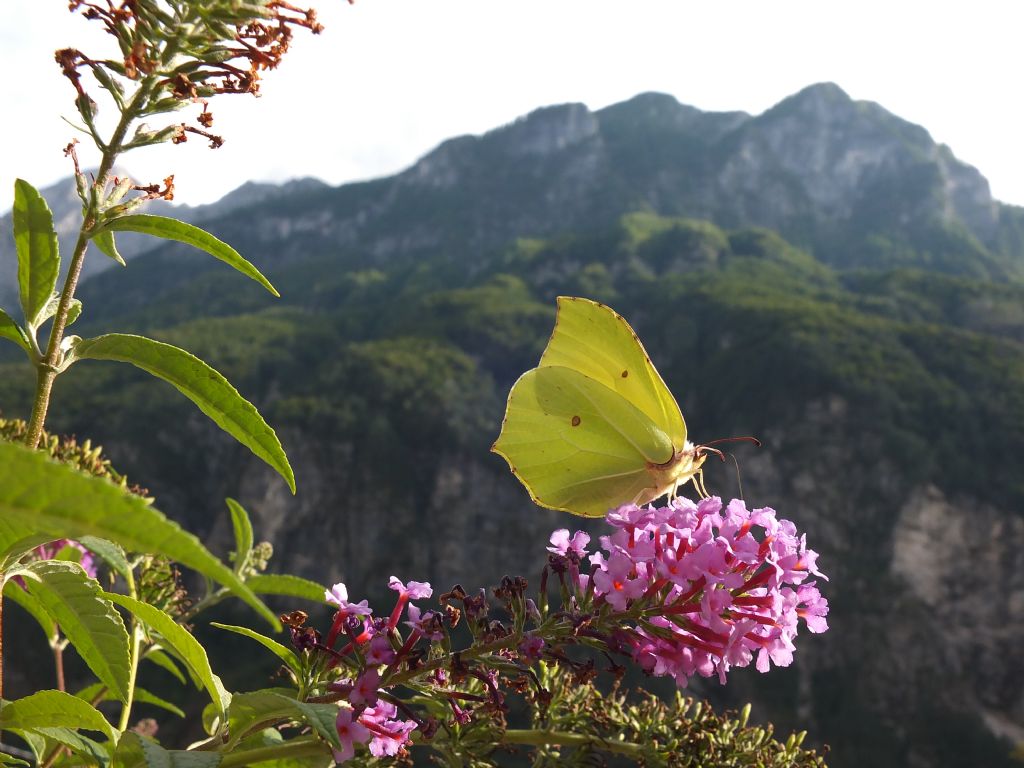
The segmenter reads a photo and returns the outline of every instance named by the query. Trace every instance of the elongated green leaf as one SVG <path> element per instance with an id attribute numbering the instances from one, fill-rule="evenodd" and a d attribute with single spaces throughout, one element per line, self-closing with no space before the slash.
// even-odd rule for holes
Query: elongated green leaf
<path id="1" fill-rule="evenodd" d="M 236 547 L 234 570 L 238 574 L 246 564 L 254 539 L 253 529 L 247 512 L 238 502 L 228 497 L 226 501 L 231 515 Z"/>
<path id="2" fill-rule="evenodd" d="M 30 768 L 32 764 L 26 760 L 16 757 L 5 752 L 0 752 L 0 765 L 9 766 L 25 766 L 26 768 Z"/>
<path id="3" fill-rule="evenodd" d="M 297 576 L 286 574 L 262 574 L 249 578 L 246 583 L 256 594 L 270 594 L 296 597 L 320 603 L 324 602 L 325 596 L 325 587 L 312 581 Z"/>
<path id="4" fill-rule="evenodd" d="M 263 419 L 254 406 L 244 399 L 224 377 L 208 365 L 189 353 L 174 346 L 139 336 L 123 334 L 109 334 L 79 342 L 74 349 L 75 356 L 82 358 L 128 362 L 170 383 L 191 400 L 211 419 L 284 477 L 293 493 L 295 489 L 294 475 L 281 445 L 274 431 Z"/>
<path id="5" fill-rule="evenodd" d="M 60 628 L 98 679 L 123 701 L 127 700 L 130 664 L 129 638 L 120 615 L 102 595 L 98 582 L 87 575 L 79 563 L 54 560 L 32 562 L 20 571 L 30 593 L 35 597 Z"/>
<path id="6" fill-rule="evenodd" d="M 335 722 L 338 714 L 338 706 L 331 704 L 310 704 L 293 699 L 274 691 L 255 691 L 255 692 L 235 694 L 228 710 L 230 745 L 234 745 L 255 728 L 262 728 L 276 720 L 293 720 L 310 725 L 317 734 L 337 750 L 341 748 Z"/>
<path id="7" fill-rule="evenodd" d="M 114 756 L 114 764 L 119 768 L 216 768 L 223 756 L 217 753 L 201 751 L 168 750 L 153 741 L 133 732 L 124 732 L 118 744 Z"/>
<path id="8" fill-rule="evenodd" d="M 88 765 L 94 765 L 105 766 L 110 764 L 110 753 L 106 746 L 80 734 L 75 730 L 65 727 L 38 727 L 34 729 L 34 733 L 45 737 L 53 742 L 67 746 L 74 752 L 86 758 Z"/>
<path id="9" fill-rule="evenodd" d="M 57 538 L 95 536 L 115 542 L 130 551 L 160 554 L 194 569 L 227 587 L 266 618 L 276 629 L 279 625 L 276 617 L 234 573 L 205 549 L 199 540 L 139 498 L 103 479 L 89 476 L 70 467 L 50 460 L 42 454 L 13 443 L 0 443 L 0 568 L 32 547 Z"/>
<path id="10" fill-rule="evenodd" d="M 155 607 L 124 595 L 106 593 L 106 597 L 113 602 L 127 609 L 144 624 L 163 638 L 163 645 L 172 650 L 178 658 L 190 668 L 207 691 L 215 705 L 223 712 L 231 699 L 217 676 L 212 671 L 205 649 L 192 635 L 167 614 Z"/>
<path id="11" fill-rule="evenodd" d="M 20 298 L 26 322 L 30 326 L 37 326 L 37 317 L 44 308 L 54 290 L 59 273 L 60 261 L 57 238 L 50 209 L 38 191 L 26 181 L 19 179 L 15 183 L 15 199 L 12 213 L 14 236 L 18 259 L 18 274 Z"/>
<path id="12" fill-rule="evenodd" d="M 143 688 L 136 686 L 134 690 L 134 702 L 149 704 L 163 709 L 180 717 L 185 717 L 184 712 L 177 706 Z M 91 703 L 110 700 L 109 690 L 102 683 L 96 683 L 78 691 L 75 695 L 79 698 Z"/>
<path id="13" fill-rule="evenodd" d="M 22 729 L 11 731 L 17 734 L 29 747 L 35 757 L 35 762 L 37 765 L 41 763 L 50 750 L 51 742 L 45 737 L 32 731 Z M 71 734 L 76 732 L 68 729 Z"/>
<path id="14" fill-rule="evenodd" d="M 122 266 L 126 266 L 126 262 L 117 249 L 114 237 L 113 232 L 104 230 L 93 236 L 92 241 L 99 249 L 103 253 Z"/>
<path id="15" fill-rule="evenodd" d="M 15 729 L 33 730 L 38 728 L 55 727 L 79 728 L 104 733 L 110 741 L 117 741 L 117 732 L 106 720 L 100 712 L 87 703 L 71 694 L 54 690 L 44 690 L 14 701 L 4 701 L 0 707 L 0 730 Z"/>
<path id="16" fill-rule="evenodd" d="M 267 279 L 253 265 L 238 254 L 233 248 L 209 233 L 197 227 L 171 218 L 146 214 L 136 214 L 116 218 L 105 224 L 102 231 L 127 231 L 138 232 L 191 245 L 219 259 L 259 283 L 275 296 L 280 295 Z"/>
<path id="17" fill-rule="evenodd" d="M 0 309 L 0 338 L 5 338 L 10 340 L 22 347 L 26 352 L 30 352 L 31 348 L 29 339 L 26 333 L 7 313 Z"/>
<path id="18" fill-rule="evenodd" d="M 173 675 L 177 680 L 183 684 L 186 682 L 185 677 L 170 656 L 159 650 L 153 650 L 146 654 L 144 659 L 148 660 Z"/>
<path id="19" fill-rule="evenodd" d="M 85 548 L 99 557 L 119 575 L 127 580 L 130 575 L 130 567 L 123 549 L 115 543 L 95 536 L 84 536 L 78 539 Z"/>
<path id="20" fill-rule="evenodd" d="M 16 582 L 12 580 L 5 583 L 3 591 L 3 597 L 12 601 L 31 615 L 36 621 L 49 639 L 57 637 L 57 629 L 56 625 L 38 599 L 30 594 Z"/>
<path id="21" fill-rule="evenodd" d="M 272 652 L 297 674 L 301 674 L 301 663 L 298 657 L 291 649 L 276 641 L 260 634 L 246 627 L 222 624 L 217 622 L 211 622 L 212 626 L 247 637 L 256 641 Z"/>
<path id="22" fill-rule="evenodd" d="M 102 65 L 94 64 L 92 67 L 92 72 L 94 76 L 100 84 L 112 97 L 121 111 L 125 110 L 124 91 L 122 86 L 112 74 L 105 69 Z"/>

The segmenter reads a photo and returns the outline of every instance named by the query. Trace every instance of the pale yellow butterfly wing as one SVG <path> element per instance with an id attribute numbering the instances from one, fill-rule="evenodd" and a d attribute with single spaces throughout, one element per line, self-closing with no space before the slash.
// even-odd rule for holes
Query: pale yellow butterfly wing
<path id="1" fill-rule="evenodd" d="M 671 460 L 674 450 L 669 436 L 627 398 L 579 371 L 561 366 L 543 366 L 526 372 L 515 384 L 509 396 L 506 415 L 500 436 L 491 449 L 503 456 L 517 477 L 524 483 L 534 501 L 543 506 L 587 516 L 602 516 L 612 507 L 656 496 L 657 475 L 652 475 L 651 466 Z"/>
<path id="2" fill-rule="evenodd" d="M 679 406 L 652 363 L 640 340 L 624 318 L 606 305 L 588 299 L 562 296 L 557 299 L 556 324 L 540 362 L 540 366 L 562 366 L 579 372 L 617 393 L 642 412 L 667 435 L 676 450 L 682 450 L 686 441 L 687 431 Z"/>

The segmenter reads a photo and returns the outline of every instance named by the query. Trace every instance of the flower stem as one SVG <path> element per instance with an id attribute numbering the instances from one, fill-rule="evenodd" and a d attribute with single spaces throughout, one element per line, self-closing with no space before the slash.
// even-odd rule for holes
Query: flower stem
<path id="1" fill-rule="evenodd" d="M 582 746 L 591 745 L 599 749 L 636 758 L 642 757 L 645 753 L 644 746 L 632 742 L 610 741 L 597 736 L 550 730 L 513 730 L 505 731 L 503 742 L 511 744 L 525 744 L 541 746 L 551 745 L 570 746 Z"/>
<path id="2" fill-rule="evenodd" d="M 269 746 L 246 750 L 236 750 L 224 755 L 219 764 L 219 768 L 239 768 L 264 761 L 273 760 L 298 759 L 307 757 L 328 756 L 327 744 L 315 736 L 303 736 L 278 745 Z"/>

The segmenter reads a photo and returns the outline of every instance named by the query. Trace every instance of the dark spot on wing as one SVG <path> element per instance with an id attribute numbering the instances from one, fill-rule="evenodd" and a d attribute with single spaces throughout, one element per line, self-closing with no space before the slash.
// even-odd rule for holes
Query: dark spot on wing
<path id="1" fill-rule="evenodd" d="M 572 418 L 571 423 L 573 427 L 579 426 L 581 422 L 581 420 L 580 416 L 576 415 L 575 414 Z"/>
<path id="2" fill-rule="evenodd" d="M 627 378 L 628 376 L 628 370 L 623 370 L 621 374 L 622 379 L 623 378 Z"/>

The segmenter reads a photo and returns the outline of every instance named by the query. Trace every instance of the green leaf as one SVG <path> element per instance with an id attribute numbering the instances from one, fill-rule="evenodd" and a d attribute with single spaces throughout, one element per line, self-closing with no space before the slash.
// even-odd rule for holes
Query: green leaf
<path id="1" fill-rule="evenodd" d="M 78 342 L 74 349 L 75 357 L 128 362 L 170 383 L 191 400 L 218 425 L 282 475 L 294 494 L 295 490 L 294 475 L 278 438 L 253 405 L 246 401 L 224 377 L 205 363 L 189 353 L 171 345 L 139 336 L 123 334 L 109 334 Z"/>
<path id="2" fill-rule="evenodd" d="M 113 232 L 104 230 L 92 237 L 92 241 L 99 249 L 103 253 L 115 261 L 122 266 L 126 266 L 126 262 L 117 250 L 114 237 Z"/>
<path id="3" fill-rule="evenodd" d="M 33 730 L 48 727 L 61 727 L 85 729 L 104 733 L 111 742 L 116 741 L 117 732 L 106 720 L 100 712 L 87 703 L 71 694 L 54 690 L 44 690 L 14 701 L 4 701 L 0 707 L 0 730 L 15 729 Z"/>
<path id="4" fill-rule="evenodd" d="M 267 594 L 282 595 L 301 598 L 320 603 L 325 601 L 325 588 L 317 583 L 297 576 L 286 574 L 261 574 L 249 578 L 246 583 L 256 594 Z"/>
<path id="5" fill-rule="evenodd" d="M 212 671 L 205 649 L 192 635 L 167 614 L 153 606 L 124 595 L 105 593 L 108 599 L 130 611 L 141 622 L 161 636 L 163 645 L 174 652 L 179 659 L 189 667 L 207 691 L 215 705 L 223 712 L 231 699 L 218 677 Z"/>
<path id="6" fill-rule="evenodd" d="M 159 697 L 137 685 L 134 689 L 134 702 L 149 704 L 161 708 L 178 716 L 184 718 L 185 714 L 178 706 Z M 77 692 L 76 696 L 90 703 L 110 700 L 109 689 L 101 683 L 95 683 Z M 97 701 L 96 696 L 101 696 Z"/>
<path id="7" fill-rule="evenodd" d="M 236 546 L 234 570 L 239 574 L 247 562 L 254 539 L 253 529 L 247 512 L 238 502 L 228 497 L 226 501 L 231 515 Z"/>
<path id="8" fill-rule="evenodd" d="M 136 214 L 115 218 L 104 224 L 102 231 L 129 231 L 142 233 L 191 245 L 219 259 L 259 283 L 275 296 L 279 294 L 269 281 L 249 262 L 239 255 L 233 248 L 209 233 L 197 227 L 172 218 L 146 214 Z"/>
<path id="9" fill-rule="evenodd" d="M 5 338 L 10 340 L 22 347 L 27 352 L 31 352 L 31 347 L 29 339 L 26 333 L 7 313 L 0 309 L 0 338 Z"/>
<path id="10" fill-rule="evenodd" d="M 94 63 L 92 67 L 92 72 L 94 76 L 100 84 L 111 96 L 115 101 L 119 110 L 125 111 L 124 91 L 123 87 L 111 73 L 106 70 L 102 63 Z"/>
<path id="11" fill-rule="evenodd" d="M 101 559 L 119 575 L 129 581 L 131 574 L 131 569 L 123 549 L 115 543 L 105 539 L 93 536 L 84 536 L 77 539 L 83 546 Z"/>
<path id="12" fill-rule="evenodd" d="M 60 261 L 57 236 L 49 207 L 38 191 L 26 181 L 19 179 L 15 183 L 15 197 L 13 211 L 13 228 L 18 260 L 18 277 L 20 298 L 27 326 L 34 327 L 38 325 L 36 319 L 45 306 L 54 290 L 60 269 Z"/>
<path id="13" fill-rule="evenodd" d="M 36 727 L 34 733 L 45 737 L 51 741 L 67 746 L 74 752 L 88 759 L 86 765 L 92 765 L 107 766 L 110 761 L 110 754 L 106 746 L 87 737 L 70 728 L 60 727 Z"/>
<path id="14" fill-rule="evenodd" d="M 124 702 L 128 696 L 130 663 L 129 638 L 120 615 L 102 595 L 98 582 L 89 576 L 78 563 L 54 560 L 44 560 L 29 564 L 20 571 L 28 589 L 63 632 L 98 679 Z"/>
<path id="15" fill-rule="evenodd" d="M 123 733 L 114 755 L 114 764 L 119 768 L 216 768 L 222 758 L 221 754 L 201 751 L 167 750 L 155 742 L 131 731 Z"/>
<path id="16" fill-rule="evenodd" d="M 154 694 L 146 689 L 139 687 L 135 687 L 135 702 L 140 703 L 147 704 L 161 708 L 181 718 L 185 717 L 184 711 L 176 705 Z"/>
<path id="17" fill-rule="evenodd" d="M 293 671 L 297 674 L 301 674 L 301 663 L 298 657 L 292 650 L 280 643 L 256 632 L 246 627 L 224 624 L 216 622 L 211 622 L 212 626 L 244 636 L 254 640 L 262 645 L 273 653 L 280 659 Z"/>
<path id="18" fill-rule="evenodd" d="M 3 591 L 3 596 L 18 605 L 32 616 L 39 625 L 49 640 L 57 637 L 57 629 L 56 625 L 40 602 L 17 583 L 12 580 L 5 583 Z"/>
<path id="19" fill-rule="evenodd" d="M 4 752 L 0 752 L 0 765 L 22 766 L 26 766 L 26 768 L 31 768 L 32 764 L 27 761 Z"/>
<path id="20" fill-rule="evenodd" d="M 106 480 L 87 475 L 18 444 L 0 442 L 0 567 L 35 546 L 55 539 L 94 536 L 115 542 L 129 551 L 160 554 L 185 565 L 226 586 L 268 620 L 275 628 L 279 627 L 276 617 L 234 573 L 205 549 L 195 536 L 185 531 L 143 500 Z"/>
<path id="21" fill-rule="evenodd" d="M 60 294 L 54 292 L 37 318 L 35 327 L 39 327 L 47 320 L 55 316 L 59 307 L 60 299 Z M 81 314 L 82 308 L 82 302 L 77 299 L 72 299 L 67 315 L 66 326 L 69 326 L 75 322 Z"/>
<path id="22" fill-rule="evenodd" d="M 144 659 L 148 660 L 173 675 L 177 680 L 183 684 L 186 682 L 185 677 L 170 656 L 159 650 L 152 650 L 145 655 Z"/>
<path id="23" fill-rule="evenodd" d="M 335 749 L 342 749 L 336 727 L 338 708 L 335 704 L 310 704 L 293 699 L 274 691 L 257 691 L 255 692 L 235 694 L 228 710 L 228 719 L 230 739 L 229 747 L 234 745 L 255 728 L 263 728 L 270 722 L 287 719 L 307 724 Z"/>

